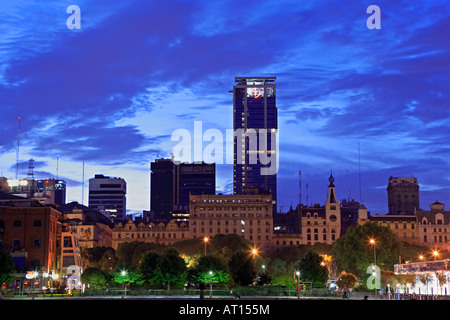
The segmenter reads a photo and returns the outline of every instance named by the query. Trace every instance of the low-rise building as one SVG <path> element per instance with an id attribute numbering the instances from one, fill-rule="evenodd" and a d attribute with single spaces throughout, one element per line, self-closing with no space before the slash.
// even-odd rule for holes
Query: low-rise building
<path id="1" fill-rule="evenodd" d="M 94 247 L 112 247 L 112 231 L 114 227 L 114 223 L 102 213 L 92 208 L 82 205 L 77 202 L 72 202 L 67 204 L 58 206 L 58 210 L 63 214 L 66 221 L 70 222 L 71 228 L 77 235 L 81 247 L 91 248 Z"/>
<path id="2" fill-rule="evenodd" d="M 120 243 L 136 241 L 169 245 L 179 241 L 190 239 L 190 233 L 188 224 L 185 222 L 177 222 L 173 220 L 167 222 L 145 222 L 142 220 L 133 221 L 132 219 L 126 219 L 128 220 L 116 223 L 113 230 L 112 248 L 117 249 Z"/>
<path id="3" fill-rule="evenodd" d="M 435 249 L 446 251 L 450 251 L 450 211 L 445 211 L 445 204 L 444 204 L 437 201 L 429 205 L 430 210 L 416 210 L 415 215 L 417 218 L 419 244 L 432 247 Z"/>
<path id="4" fill-rule="evenodd" d="M 380 225 L 388 228 L 392 230 L 396 235 L 399 241 L 401 241 L 416 245 L 419 244 L 419 235 L 417 217 L 413 215 L 372 215 L 369 219 L 370 221 L 375 222 Z"/>
<path id="5" fill-rule="evenodd" d="M 217 195 L 191 195 L 189 209 L 189 225 L 191 238 L 204 237 L 211 237 L 217 234 L 237 234 L 254 243 L 256 247 L 269 250 L 272 246 L 273 230 L 273 206 L 272 197 L 269 193 L 261 192 L 256 188 L 246 188 L 244 194 L 228 195 L 219 194 Z"/>

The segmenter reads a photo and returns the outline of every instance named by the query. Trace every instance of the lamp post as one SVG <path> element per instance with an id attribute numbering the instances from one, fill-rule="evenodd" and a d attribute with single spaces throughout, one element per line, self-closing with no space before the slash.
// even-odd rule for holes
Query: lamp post
<path id="1" fill-rule="evenodd" d="M 375 239 L 370 239 L 370 241 L 369 241 L 372 246 L 373 244 L 374 254 L 374 265 L 376 265 L 376 243 Z"/>
<path id="2" fill-rule="evenodd" d="M 209 238 L 205 236 L 203 239 L 204 245 L 204 254 L 206 257 L 206 247 L 207 243 L 209 240 Z"/>
<path id="3" fill-rule="evenodd" d="M 210 300 L 212 297 L 212 276 L 213 272 L 211 271 L 209 271 L 210 281 Z"/>
<path id="4" fill-rule="evenodd" d="M 126 294 L 125 291 L 125 285 L 124 278 L 126 274 L 126 272 L 124 269 L 121 273 L 122 277 L 122 284 L 123 282 L 122 290 L 122 300 Z"/>
<path id="5" fill-rule="evenodd" d="M 300 273 L 297 269 L 296 273 L 297 281 L 296 292 L 297 290 L 297 297 L 299 300 L 300 296 L 299 298 L 300 286 Z"/>

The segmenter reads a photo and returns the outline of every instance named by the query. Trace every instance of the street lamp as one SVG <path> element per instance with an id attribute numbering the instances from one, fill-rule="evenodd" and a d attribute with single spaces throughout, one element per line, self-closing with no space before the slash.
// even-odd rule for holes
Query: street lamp
<path id="1" fill-rule="evenodd" d="M 209 271 L 210 281 L 210 298 L 212 298 L 212 276 L 213 272 L 211 271 Z"/>
<path id="2" fill-rule="evenodd" d="M 376 265 L 376 243 L 375 239 L 370 239 L 370 241 L 369 241 L 372 246 L 373 244 L 374 252 L 374 265 Z"/>
<path id="3" fill-rule="evenodd" d="M 439 252 L 436 250 L 434 250 L 433 253 L 433 255 L 436 261 L 437 256 L 438 258 Z"/>
<path id="4" fill-rule="evenodd" d="M 297 296 L 299 300 L 300 284 L 300 272 L 298 271 L 296 271 L 297 281 L 297 286 L 296 288 L 297 292 Z"/>
<path id="5" fill-rule="evenodd" d="M 206 257 L 206 247 L 207 243 L 209 240 L 209 238 L 205 236 L 203 239 L 204 245 L 204 254 Z"/>
<path id="6" fill-rule="evenodd" d="M 123 282 L 122 291 L 122 299 L 124 298 L 125 294 L 125 285 L 124 278 L 126 274 L 126 271 L 124 270 L 123 269 L 121 273 L 122 277 L 122 284 Z"/>

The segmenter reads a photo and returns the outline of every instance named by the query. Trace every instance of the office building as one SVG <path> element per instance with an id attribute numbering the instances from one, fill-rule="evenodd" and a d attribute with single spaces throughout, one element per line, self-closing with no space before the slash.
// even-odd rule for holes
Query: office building
<path id="1" fill-rule="evenodd" d="M 236 77 L 233 89 L 233 127 L 235 136 L 234 145 L 234 165 L 233 170 L 234 194 L 242 194 L 244 187 L 254 186 L 261 190 L 266 190 L 271 193 L 274 204 L 274 213 L 276 213 L 277 187 L 277 132 L 276 81 L 276 77 Z"/>
<path id="2" fill-rule="evenodd" d="M 236 195 L 225 195 L 221 194 L 217 195 L 192 195 L 190 199 L 189 220 L 189 225 L 191 238 L 205 237 L 212 237 L 217 234 L 237 234 L 247 239 L 260 249 L 271 250 L 273 231 L 273 212 L 272 197 L 269 193 L 261 192 L 255 187 L 253 188 L 248 187 L 244 189 L 242 194 Z"/>
<path id="3" fill-rule="evenodd" d="M 36 187 L 35 191 L 34 198 L 42 199 L 44 203 L 49 204 L 55 204 L 62 205 L 66 203 L 66 183 L 64 180 L 54 179 L 47 179 L 43 180 L 36 180 Z"/>
<path id="4" fill-rule="evenodd" d="M 177 190 L 178 198 L 175 207 L 179 210 L 189 210 L 189 195 L 196 195 L 205 194 L 214 195 L 216 183 L 215 174 L 215 164 L 207 164 L 203 162 L 195 162 L 193 163 L 180 163 L 177 167 L 178 180 L 177 178 Z"/>
<path id="5" fill-rule="evenodd" d="M 151 189 L 150 193 L 151 203 L 151 211 L 153 211 L 157 217 L 170 217 L 172 213 L 175 202 L 176 194 L 175 190 L 176 182 L 175 183 L 176 175 L 175 164 L 172 159 L 155 159 L 155 161 L 151 163 Z"/>
<path id="6" fill-rule="evenodd" d="M 189 212 L 189 196 L 200 194 L 215 194 L 215 164 L 207 164 L 203 162 L 185 163 L 181 163 L 173 160 L 173 159 L 157 159 L 151 163 L 151 211 L 154 211 L 156 219 L 164 219 L 168 222 L 172 217 L 173 213 L 181 214 Z"/>
<path id="7" fill-rule="evenodd" d="M 126 218 L 126 183 L 124 179 L 115 177 L 104 176 L 100 174 L 89 180 L 89 207 L 97 210 L 103 213 L 113 221 L 119 221 Z"/>
<path id="8" fill-rule="evenodd" d="M 419 208 L 419 185 L 416 177 L 394 177 L 390 176 L 387 188 L 388 198 L 388 204 L 389 214 L 396 215 L 414 215 L 415 210 Z"/>

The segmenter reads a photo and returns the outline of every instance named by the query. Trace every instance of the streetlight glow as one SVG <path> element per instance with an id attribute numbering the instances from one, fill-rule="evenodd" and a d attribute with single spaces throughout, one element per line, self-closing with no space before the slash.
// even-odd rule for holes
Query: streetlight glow
<path id="1" fill-rule="evenodd" d="M 209 239 L 206 235 L 203 239 L 204 245 L 204 254 L 206 257 L 206 247 L 207 243 L 209 240 Z"/>

